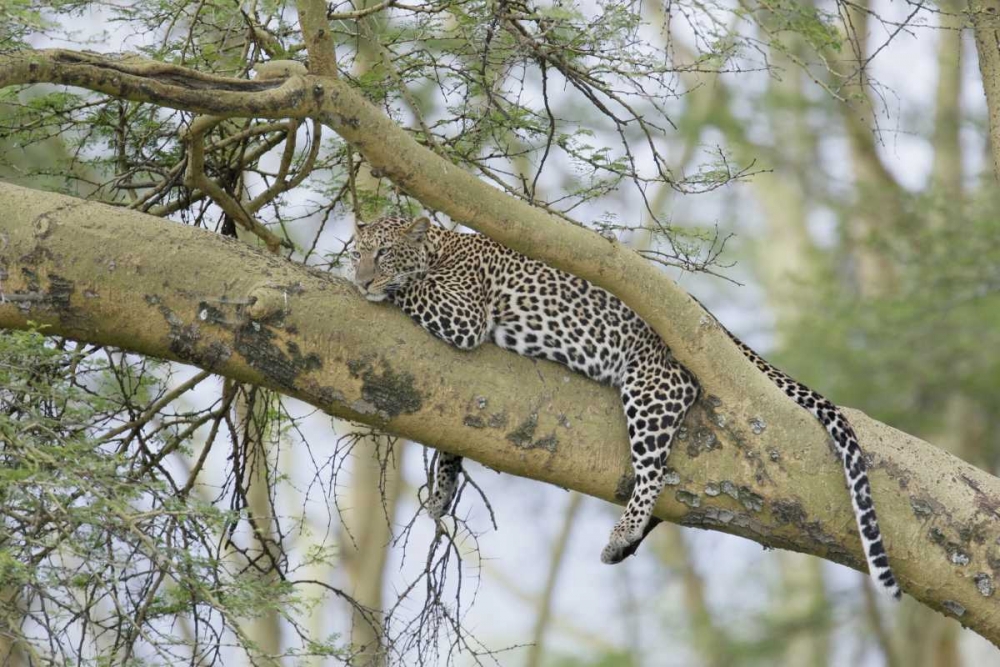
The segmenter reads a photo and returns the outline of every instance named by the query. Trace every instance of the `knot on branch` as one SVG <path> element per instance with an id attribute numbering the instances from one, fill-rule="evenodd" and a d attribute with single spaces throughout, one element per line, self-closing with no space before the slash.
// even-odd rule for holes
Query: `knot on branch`
<path id="1" fill-rule="evenodd" d="M 285 315 L 290 311 L 289 300 L 289 293 L 286 288 L 269 285 L 261 285 L 250 291 L 250 305 L 246 312 L 252 321 L 264 320 L 279 314 Z"/>

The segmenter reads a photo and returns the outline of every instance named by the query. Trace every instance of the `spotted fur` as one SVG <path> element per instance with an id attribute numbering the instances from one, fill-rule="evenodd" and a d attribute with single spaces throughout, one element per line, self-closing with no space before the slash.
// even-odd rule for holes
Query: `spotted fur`
<path id="1" fill-rule="evenodd" d="M 653 507 L 665 484 L 666 462 L 674 435 L 700 390 L 692 373 L 674 360 L 668 346 L 639 316 L 613 295 L 587 281 L 520 254 L 484 236 L 450 232 L 431 225 L 427 218 L 409 219 L 392 217 L 357 226 L 353 256 L 356 286 L 371 301 L 389 300 L 432 334 L 461 349 L 472 349 L 489 340 L 521 355 L 552 360 L 619 389 L 627 422 L 635 480 L 631 497 L 602 554 L 602 561 L 613 564 L 632 554 L 657 521 L 652 515 Z M 790 397 L 813 414 L 828 429 L 841 455 L 871 574 L 881 588 L 897 598 L 900 592 L 888 565 L 872 502 L 865 462 L 853 430 L 842 413 L 831 402 L 788 377 L 733 337 L 746 356 Z M 461 465 L 461 457 L 441 454 L 427 511 L 437 519 L 446 512 L 453 498 Z"/>

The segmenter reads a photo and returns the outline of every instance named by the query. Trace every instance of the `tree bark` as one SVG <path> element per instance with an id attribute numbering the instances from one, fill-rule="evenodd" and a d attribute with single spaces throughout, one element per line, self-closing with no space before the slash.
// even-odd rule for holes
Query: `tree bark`
<path id="1" fill-rule="evenodd" d="M 394 308 L 366 303 L 346 281 L 277 258 L 222 237 L 127 210 L 0 183 L 0 328 L 27 328 L 34 321 L 49 333 L 195 365 L 241 382 L 257 383 L 309 402 L 335 416 L 351 419 L 475 460 L 502 471 L 533 478 L 620 503 L 627 498 L 631 481 L 623 417 L 616 394 L 552 363 L 531 361 L 488 345 L 466 354 L 430 337 Z M 810 553 L 859 569 L 865 566 L 839 464 L 830 451 L 823 428 L 779 393 L 759 394 L 754 384 L 709 380 L 669 462 L 677 473 L 657 504 L 656 515 L 678 523 L 741 535 L 769 546 Z M 992 641 L 1000 642 L 1000 610 L 991 598 L 1000 563 L 1000 480 L 929 445 L 848 409 L 872 464 L 871 477 L 891 560 L 905 591 L 927 604 L 954 617 Z M 697 313 L 677 313 L 677 330 L 692 332 L 687 344 L 694 361 L 720 358 L 729 341 L 714 334 L 714 323 Z M 661 294 L 651 291 L 643 296 L 650 303 L 662 302 Z M 594 537 L 594 558 L 603 542 L 603 535 Z"/>

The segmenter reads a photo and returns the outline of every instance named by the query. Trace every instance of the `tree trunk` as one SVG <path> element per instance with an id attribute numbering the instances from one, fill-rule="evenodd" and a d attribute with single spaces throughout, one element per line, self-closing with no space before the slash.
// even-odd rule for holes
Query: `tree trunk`
<path id="1" fill-rule="evenodd" d="M 987 104 L 989 120 L 989 138 L 994 167 L 994 177 L 1000 179 L 1000 0 L 974 0 L 969 3 L 973 23 L 979 63 Z"/>
<path id="2" fill-rule="evenodd" d="M 398 440 L 390 451 L 386 451 L 386 438 L 365 437 L 359 440 L 354 449 L 348 505 L 342 512 L 345 524 L 339 539 L 339 552 L 349 583 L 349 591 L 356 602 L 372 611 L 364 614 L 355 609 L 352 615 L 351 643 L 357 653 L 354 664 L 363 667 L 375 667 L 385 664 L 386 656 L 382 645 L 381 618 L 384 571 L 392 535 L 391 528 L 402 483 L 401 456 L 405 440 Z"/>
<path id="3" fill-rule="evenodd" d="M 234 414 L 237 427 L 241 431 L 238 435 L 246 453 L 244 479 L 240 482 L 245 486 L 249 515 L 255 534 L 256 547 L 252 549 L 261 553 L 256 563 L 247 567 L 248 576 L 256 577 L 265 584 L 276 584 L 280 579 L 275 565 L 280 556 L 275 540 L 275 518 L 271 502 L 273 460 L 270 451 L 271 434 L 268 424 L 269 401 L 274 399 L 270 391 L 244 384 L 234 402 Z M 278 667 L 282 648 L 281 616 L 276 610 L 272 609 L 250 620 L 248 627 L 260 652 L 253 656 L 255 663 L 270 667 Z"/>

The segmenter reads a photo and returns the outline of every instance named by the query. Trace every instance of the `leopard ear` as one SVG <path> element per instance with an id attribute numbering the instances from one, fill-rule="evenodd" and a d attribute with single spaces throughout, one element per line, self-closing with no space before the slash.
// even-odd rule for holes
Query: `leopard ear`
<path id="1" fill-rule="evenodd" d="M 407 240 L 414 243 L 419 243 L 423 240 L 431 223 L 430 219 L 426 217 L 417 218 L 405 229 L 404 234 Z"/>
<path id="2" fill-rule="evenodd" d="M 360 230 L 365 228 L 369 223 L 364 221 L 359 217 L 356 216 L 354 223 L 356 229 Z"/>

